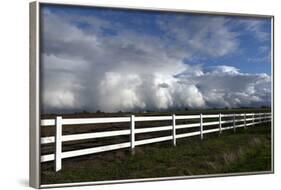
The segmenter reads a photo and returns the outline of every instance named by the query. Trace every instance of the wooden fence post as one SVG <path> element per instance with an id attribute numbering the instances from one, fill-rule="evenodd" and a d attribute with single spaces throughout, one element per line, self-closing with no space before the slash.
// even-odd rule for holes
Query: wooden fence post
<path id="1" fill-rule="evenodd" d="M 236 132 L 235 119 L 235 112 L 233 115 L 233 126 L 234 132 Z"/>
<path id="2" fill-rule="evenodd" d="M 203 139 L 203 116 L 204 115 L 200 114 L 200 137 L 202 141 Z"/>
<path id="3" fill-rule="evenodd" d="M 174 113 L 172 116 L 172 130 L 173 142 L 173 146 L 176 146 L 176 118 Z"/>
<path id="4" fill-rule="evenodd" d="M 135 152 L 135 116 L 133 115 L 132 114 L 130 119 L 131 121 L 131 126 L 130 131 L 131 133 L 130 138 L 131 144 L 130 149 L 131 147 L 131 152 L 134 156 Z"/>
<path id="5" fill-rule="evenodd" d="M 61 162 L 62 158 L 61 159 L 62 155 L 62 118 L 61 116 L 57 116 L 55 122 L 56 120 L 55 137 L 55 170 L 56 172 L 60 170 L 61 170 L 62 166 Z"/>
<path id="6" fill-rule="evenodd" d="M 246 129 L 246 113 L 244 113 L 244 129 Z"/>
<path id="7" fill-rule="evenodd" d="M 219 113 L 219 134 L 223 133 L 222 132 L 221 118 L 221 113 Z"/>

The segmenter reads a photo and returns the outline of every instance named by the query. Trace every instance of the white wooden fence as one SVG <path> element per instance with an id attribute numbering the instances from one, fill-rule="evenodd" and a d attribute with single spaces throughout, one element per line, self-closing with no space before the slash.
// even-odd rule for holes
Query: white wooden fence
<path id="1" fill-rule="evenodd" d="M 202 140 L 205 134 L 216 132 L 222 133 L 223 130 L 233 129 L 235 133 L 236 128 L 241 127 L 253 126 L 262 123 L 271 121 L 271 113 L 254 113 L 232 114 L 220 114 L 179 115 L 163 116 L 137 116 L 131 115 L 130 117 L 92 118 L 63 118 L 57 115 L 56 119 L 41 119 L 41 126 L 55 126 L 55 136 L 41 137 L 41 144 L 55 143 L 55 154 L 41 155 L 41 162 L 55 161 L 55 171 L 59 171 L 62 167 L 61 165 L 62 159 L 79 156 L 97 153 L 119 149 L 126 148 L 130 148 L 133 152 L 135 146 L 171 140 L 173 145 L 176 146 L 176 139 L 199 135 Z M 123 135 L 130 135 L 130 141 L 123 143 L 87 148 L 79 150 L 74 150 L 62 152 L 62 142 L 108 137 L 119 136 Z M 62 129 L 63 125 L 95 124 L 106 123 L 120 123 L 122 122 L 128 122 L 130 127 L 129 129 L 100 132 L 78 134 L 62 135 Z M 172 133 L 172 135 L 146 139 L 142 140 L 135 140 L 135 134 L 163 131 L 168 131 L 169 129 Z M 171 120 L 171 125 L 166 126 L 143 128 L 135 128 L 135 123 L 145 121 L 168 121 Z M 199 123 L 181 124 L 177 125 L 175 121 L 182 120 L 189 120 L 191 119 L 198 119 Z M 198 131 L 185 133 L 177 134 L 177 129 L 184 129 L 187 128 L 198 128 Z M 205 129 L 204 131 L 204 126 L 210 126 L 216 124 L 219 128 Z M 208 121 L 204 122 L 204 118 L 209 118 L 218 119 L 218 121 Z M 231 124 L 231 126 L 221 126 L 226 123 Z"/>

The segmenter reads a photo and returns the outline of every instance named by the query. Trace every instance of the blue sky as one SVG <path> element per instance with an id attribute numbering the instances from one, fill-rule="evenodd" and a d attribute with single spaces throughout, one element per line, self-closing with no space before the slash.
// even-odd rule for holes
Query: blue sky
<path id="1" fill-rule="evenodd" d="M 114 111 L 120 109 L 127 110 L 150 109 L 163 109 L 187 107 L 193 108 L 204 107 L 226 107 L 270 105 L 271 45 L 271 20 L 267 18 L 256 18 L 232 16 L 226 16 L 164 12 L 127 10 L 117 9 L 68 6 L 45 5 L 42 7 L 43 65 L 44 69 L 45 104 L 46 110 L 57 110 L 62 109 L 76 110 L 80 109 Z M 208 79 L 218 82 L 214 85 L 219 89 L 210 89 L 201 82 Z M 114 100 L 107 103 L 99 103 L 102 96 Z M 233 84 L 224 84 L 220 82 L 222 76 Z M 109 90 L 99 89 L 101 85 L 108 86 Z M 115 89 L 115 98 L 110 95 L 111 89 Z M 64 84 L 67 76 L 72 84 Z M 186 93 L 190 95 L 186 97 L 180 93 Z M 256 83 L 263 84 L 257 88 Z M 53 77 L 59 74 L 64 77 Z M 133 80 L 135 85 L 130 85 Z M 91 94 L 90 98 L 85 93 Z M 126 103 L 120 104 L 125 99 Z M 147 94 L 153 94 L 152 98 Z M 208 97 L 210 93 L 214 97 Z M 247 85 L 241 84 L 246 81 Z"/>
<path id="2" fill-rule="evenodd" d="M 270 18 L 252 18 L 232 16 L 223 17 L 228 20 L 226 26 L 232 31 L 238 33 L 237 40 L 239 44 L 239 50 L 235 51 L 228 55 L 211 59 L 208 56 L 203 58 L 202 64 L 209 66 L 213 66 L 225 64 L 239 68 L 242 72 L 253 73 L 264 73 L 271 74 L 271 60 L 270 56 L 271 44 L 271 22 Z M 102 19 L 111 21 L 113 23 L 119 23 L 120 27 L 129 29 L 139 33 L 140 35 L 145 34 L 162 38 L 166 37 L 162 30 L 157 23 L 159 19 L 164 18 L 167 20 L 174 20 L 180 15 L 177 13 L 143 11 L 137 11 L 117 9 L 89 8 L 85 7 L 63 6 L 45 5 L 43 9 L 53 12 L 60 15 L 70 15 L 93 16 Z M 188 20 L 196 19 L 204 17 L 208 17 L 210 18 L 217 17 L 221 18 L 223 16 L 216 16 L 212 15 L 202 16 L 202 14 L 180 14 Z M 104 28 L 103 35 L 117 35 L 119 28 Z M 87 30 L 88 25 L 82 22 L 75 23 L 84 30 Z M 256 32 L 262 32 L 267 37 L 261 37 L 257 36 Z M 247 24 L 249 23 L 253 24 L 252 28 Z M 203 56 L 199 54 L 196 56 L 200 57 Z M 178 25 L 177 27 L 182 27 L 182 25 Z M 187 63 L 194 63 L 192 61 Z M 184 27 L 188 28 L 188 25 Z"/>

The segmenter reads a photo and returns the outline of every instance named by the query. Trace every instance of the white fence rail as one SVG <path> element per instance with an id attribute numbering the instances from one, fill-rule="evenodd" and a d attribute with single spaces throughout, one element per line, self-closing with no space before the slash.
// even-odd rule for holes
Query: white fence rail
<path id="1" fill-rule="evenodd" d="M 254 113 L 232 114 L 220 114 L 204 115 L 203 114 L 195 115 L 181 115 L 161 116 L 136 116 L 132 115 L 129 117 L 94 118 L 63 118 L 57 115 L 56 119 L 41 119 L 41 126 L 55 126 L 55 136 L 41 137 L 41 144 L 46 144 L 55 143 L 55 150 L 54 154 L 41 155 L 41 162 L 54 161 L 55 167 L 55 171 L 59 171 L 62 167 L 61 163 L 63 158 L 67 158 L 97 153 L 119 149 L 126 148 L 130 148 L 133 153 L 135 146 L 171 140 L 173 146 L 176 146 L 176 139 L 199 135 L 202 140 L 204 138 L 204 134 L 216 132 L 222 133 L 225 130 L 231 129 L 235 132 L 237 128 L 241 127 L 254 126 L 261 123 L 270 122 L 271 120 L 271 113 Z M 62 143 L 64 142 L 109 137 L 122 136 L 125 135 L 130 135 L 130 142 L 108 145 L 62 152 Z M 80 134 L 62 135 L 62 127 L 66 125 L 93 124 L 110 123 L 119 123 L 121 122 L 128 122 L 128 129 L 109 131 L 89 133 Z M 135 123 L 144 121 L 171 121 L 171 125 L 145 128 L 135 128 Z M 152 138 L 141 140 L 135 140 L 135 135 L 142 133 L 158 132 L 160 131 L 171 131 L 171 135 L 167 136 Z M 177 134 L 177 129 L 185 129 L 187 128 L 198 128 L 198 131 Z M 181 120 L 193 120 L 196 119 L 197 123 L 183 124 L 177 124 L 176 121 Z M 219 128 L 204 129 L 205 126 L 212 126 L 217 125 Z M 218 121 L 204 121 L 205 118 L 218 119 Z M 231 124 L 233 125 L 223 127 L 222 124 Z"/>

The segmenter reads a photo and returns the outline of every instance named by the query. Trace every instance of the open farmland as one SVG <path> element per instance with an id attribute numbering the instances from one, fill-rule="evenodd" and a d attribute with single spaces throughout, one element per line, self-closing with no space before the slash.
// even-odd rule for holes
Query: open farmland
<path id="1" fill-rule="evenodd" d="M 63 166 L 62 170 L 58 172 L 53 171 L 53 162 L 43 163 L 42 168 L 41 179 L 43 184 L 72 182 L 128 179 L 161 177 L 178 176 L 186 176 L 208 174 L 230 173 L 256 171 L 271 171 L 271 128 L 269 123 L 266 123 L 245 129 L 241 128 L 237 129 L 236 133 L 231 130 L 224 131 L 218 138 L 218 133 L 208 134 L 204 135 L 204 141 L 197 136 L 177 140 L 177 146 L 173 147 L 169 141 L 136 147 L 134 156 L 130 154 L 129 149 L 125 149 L 66 159 L 62 162 Z M 129 136 L 119 136 L 112 138 L 94 139 L 63 143 L 63 152 L 77 149 L 81 149 L 110 144 L 128 141 Z M 63 126 L 63 135 L 78 133 L 85 133 L 110 130 L 129 129 L 128 123 L 113 124 L 109 123 L 108 124 L 68 126 Z M 203 113 L 202 110 L 181 112 L 175 114 L 181 115 L 204 113 L 246 113 L 253 112 L 253 110 L 238 109 L 234 110 L 207 110 Z M 136 128 L 140 128 L 160 126 L 171 124 L 171 121 L 147 121 L 136 125 Z M 136 140 L 168 135 L 171 135 L 171 131 L 156 132 L 136 135 Z M 64 115 L 63 118 L 84 117 L 103 117 L 95 114 L 77 114 L 75 115 Z M 42 136 L 54 135 L 54 127 L 42 127 Z M 45 154 L 54 152 L 54 145 L 42 145 L 42 153 Z M 130 115 L 130 113 L 119 113 L 115 115 L 109 114 L 103 115 L 109 117 Z M 182 121 L 176 124 L 187 124 L 199 121 L 195 118 L 194 120 Z M 196 129 L 182 129 L 186 132 L 191 132 Z M 145 113 L 148 115 L 160 115 L 160 113 Z M 255 110 L 255 112 L 265 112 L 270 110 Z M 213 118 L 206 118 L 206 121 L 213 121 Z M 161 115 L 168 115 L 168 113 L 161 113 Z M 250 161 L 254 158 L 255 162 Z"/>

